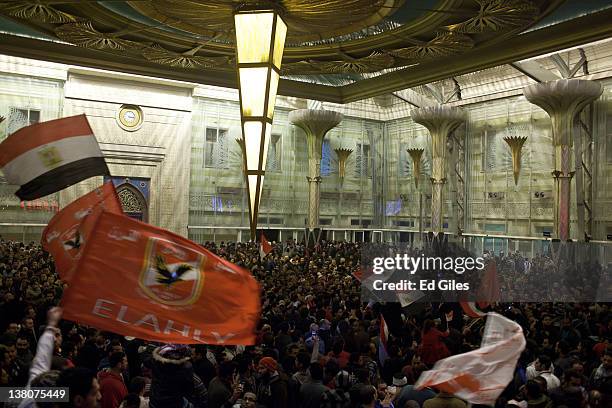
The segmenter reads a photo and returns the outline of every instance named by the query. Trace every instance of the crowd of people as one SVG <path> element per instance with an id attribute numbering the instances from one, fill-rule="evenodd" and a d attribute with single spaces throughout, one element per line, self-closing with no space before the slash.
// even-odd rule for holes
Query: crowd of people
<path id="1" fill-rule="evenodd" d="M 68 387 L 70 402 L 60 404 L 23 400 L 18 407 L 35 407 L 176 408 L 221 407 L 281 408 L 362 407 L 427 408 L 466 407 L 467 403 L 440 390 L 414 387 L 421 373 L 441 359 L 479 347 L 485 320 L 468 318 L 457 303 L 418 302 L 404 309 L 397 303 L 363 302 L 359 282 L 351 275 L 360 265 L 361 244 L 344 242 L 323 242 L 308 251 L 301 243 L 289 242 L 274 244 L 272 252 L 261 260 L 257 243 L 204 243 L 205 248 L 252 271 L 262 288 L 262 308 L 255 346 L 238 346 L 154 344 L 62 320 L 59 304 L 65 285 L 56 274 L 52 258 L 35 243 L 28 244 L 0 239 L 0 387 Z M 550 303 L 497 303 L 490 308 L 522 325 L 527 343 L 512 380 L 496 403 L 498 407 L 545 408 L 612 407 L 612 321 L 609 303 Z M 489 255 L 502 271 L 518 273 L 522 280 L 554 270 L 554 262 L 542 254 L 525 264 L 523 256 L 513 253 Z M 384 360 L 380 358 L 379 326 L 383 315 L 390 332 Z"/>

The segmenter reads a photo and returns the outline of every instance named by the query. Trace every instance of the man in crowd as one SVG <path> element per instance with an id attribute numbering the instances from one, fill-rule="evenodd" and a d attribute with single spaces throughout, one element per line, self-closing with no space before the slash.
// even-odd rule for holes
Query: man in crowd
<path id="1" fill-rule="evenodd" d="M 128 392 L 123 375 L 123 373 L 128 367 L 128 363 L 126 355 L 122 352 L 114 352 L 109 357 L 109 367 L 99 372 L 98 377 L 98 381 L 100 385 L 100 392 L 102 396 L 101 403 L 101 408 L 118 408 Z"/>
<path id="2" fill-rule="evenodd" d="M 418 313 L 362 302 L 359 282 L 351 276 L 360 260 L 360 244 L 345 242 L 321 242 L 317 249 L 306 252 L 303 243 L 275 244 L 264 262 L 260 259 L 257 245 L 252 243 L 203 243 L 208 249 L 253 271 L 262 288 L 262 308 L 257 345 L 248 347 L 197 346 L 187 354 L 187 348 L 171 347 L 154 359 L 156 346 L 146 342 L 130 343 L 121 336 L 74 324 L 47 324 L 41 319 L 46 308 L 59 302 L 64 285 L 55 272 L 52 259 L 42 251 L 39 245 L 0 240 L 0 261 L 6 274 L 0 277 L 0 330 L 1 372 L 11 387 L 24 380 L 19 368 L 30 375 L 24 379 L 31 384 L 63 384 L 70 387 L 71 407 L 95 407 L 100 398 L 103 406 L 117 407 L 128 393 L 125 389 L 127 363 L 121 355 L 126 349 L 130 360 L 132 378 L 141 376 L 145 378 L 143 397 L 151 392 L 153 408 L 166 408 L 165 394 L 179 407 L 203 406 L 203 400 L 212 408 L 230 408 L 237 404 L 259 408 L 343 406 L 349 398 L 351 406 L 456 406 L 466 406 L 462 401 L 431 389 L 416 390 L 412 386 L 422 371 L 431 368 L 436 359 L 427 359 L 428 367 L 423 364 L 422 348 L 424 327 L 444 332 L 445 309 L 435 304 L 423 304 Z M 518 365 L 516 378 L 500 398 L 499 405 L 512 400 L 534 407 L 570 401 L 588 401 L 595 407 L 608 399 L 612 363 L 610 309 L 608 304 L 500 303 L 491 308 L 522 324 L 528 346 Z M 558 271 L 550 257 L 543 255 L 533 257 L 527 274 L 521 267 L 522 254 L 513 252 L 490 258 L 497 263 L 500 276 L 511 276 L 501 282 L 505 291 L 514 291 L 528 280 L 539 279 L 549 282 Z M 453 322 L 451 333 L 441 340 L 452 354 L 478 348 L 484 319 L 471 319 L 459 315 Z M 387 341 L 388 365 L 379 360 L 379 326 L 382 313 L 389 324 L 390 335 Z M 382 384 L 381 375 L 396 388 L 393 398 L 386 394 L 382 397 L 371 392 Z M 52 367 L 53 356 L 69 357 L 74 368 Z M 526 363 L 536 357 L 537 363 L 528 368 Z M 31 296 L 38 290 L 43 294 L 38 298 Z M 93 373 L 98 367 L 102 370 L 97 378 Z M 36 350 L 33 360 L 27 350 Z M 561 387 L 555 369 L 563 379 Z"/>

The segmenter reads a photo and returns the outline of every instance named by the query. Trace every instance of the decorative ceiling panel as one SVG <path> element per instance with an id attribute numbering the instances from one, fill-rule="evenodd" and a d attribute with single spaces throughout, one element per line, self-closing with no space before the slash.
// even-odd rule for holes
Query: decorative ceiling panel
<path id="1" fill-rule="evenodd" d="M 281 69 L 283 75 L 298 77 L 313 83 L 351 83 L 351 90 L 361 83 L 377 82 L 399 70 L 414 71 L 433 63 L 442 68 L 454 65 L 458 59 L 465 55 L 473 59 L 471 66 L 504 48 L 504 44 L 525 32 L 559 8 L 564 0 L 224 0 L 129 0 L 97 1 L 63 0 L 17 0 L 0 2 L 0 16 L 40 33 L 40 38 L 54 37 L 63 42 L 87 49 L 83 54 L 83 66 L 94 60 L 104 61 L 106 66 L 130 66 L 133 72 L 157 75 L 165 69 L 172 69 L 171 78 L 192 81 L 195 74 L 206 82 L 206 78 L 235 78 L 233 13 L 240 7 L 262 4 L 279 10 L 288 26 L 287 40 Z M 339 79 L 332 81 L 320 81 L 327 74 Z M 40 47 L 43 53 L 49 42 L 41 40 Z M 509 47 L 505 52 L 510 56 L 514 51 Z M 79 56 L 69 55 L 71 63 Z M 54 56 L 53 60 L 61 60 L 61 56 Z M 210 83 L 220 83 L 211 79 Z"/>
<path id="2" fill-rule="evenodd" d="M 259 0 L 245 0 L 240 2 L 233 0 L 151 0 L 147 1 L 127 1 L 130 6 L 144 15 L 172 27 L 196 34 L 213 37 L 221 33 L 221 38 L 233 44 L 235 35 L 229 27 L 233 27 L 233 13 L 240 6 L 262 5 L 277 9 L 281 12 L 288 27 L 287 41 L 289 44 L 303 41 L 324 39 L 340 35 L 344 35 L 381 22 L 387 16 L 391 14 L 404 3 L 404 0 L 326 0 L 322 1 L 304 0 L 263 1 Z"/>
<path id="3" fill-rule="evenodd" d="M 79 18 L 70 14 L 58 10 L 51 5 L 37 2 L 17 1 L 6 1 L 4 2 L 0 2 L 0 12 L 8 16 L 39 22 L 48 23 L 66 23 L 79 21 Z"/>
<path id="4" fill-rule="evenodd" d="M 112 1 L 113 7 L 106 7 L 103 2 L 59 0 L 24 0 L 1 2 L 0 13 L 18 19 L 42 31 L 52 33 L 62 40 L 83 47 L 103 51 L 130 51 L 132 57 L 181 69 L 200 69 L 233 70 L 234 39 L 233 14 L 239 7 L 261 4 L 280 10 L 289 28 L 283 62 L 287 67 L 284 72 L 300 75 L 335 73 L 368 73 L 407 65 L 421 58 L 439 58 L 456 55 L 527 27 L 538 19 L 541 7 L 556 0 L 452 0 L 430 1 L 390 0 L 224 0 L 162 0 Z"/>

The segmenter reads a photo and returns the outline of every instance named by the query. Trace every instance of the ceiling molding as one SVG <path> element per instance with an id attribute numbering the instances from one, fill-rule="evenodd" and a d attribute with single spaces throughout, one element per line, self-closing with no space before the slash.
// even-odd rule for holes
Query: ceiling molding
<path id="1" fill-rule="evenodd" d="M 280 80 L 278 94 L 291 97 L 311 99 L 340 104 L 352 102 L 484 69 L 513 62 L 607 38 L 612 35 L 612 7 L 602 11 L 521 35 L 516 34 L 508 38 L 501 38 L 499 42 L 467 51 L 459 56 L 452 56 L 434 60 L 422 60 L 419 64 L 375 77 L 360 80 L 351 84 L 337 87 L 285 79 Z M 157 77 L 197 84 L 202 84 L 237 89 L 237 74 L 231 71 L 204 69 L 178 69 L 126 55 L 79 47 L 59 42 L 43 41 L 28 37 L 0 34 L 0 53 L 13 56 L 42 60 L 76 66 L 87 67 L 152 77 Z"/>
<path id="2" fill-rule="evenodd" d="M 507 39 L 501 44 L 496 44 L 467 52 L 458 57 L 451 57 L 446 59 L 422 63 L 418 65 L 347 85 L 341 88 L 343 102 L 348 103 L 382 94 L 437 81 L 464 74 L 509 63 L 603 39 L 612 36 L 612 7 L 600 12 L 520 35 Z"/>
<path id="3" fill-rule="evenodd" d="M 12 56 L 34 59 L 71 65 L 153 77 L 159 77 L 179 81 L 237 89 L 237 76 L 235 72 L 218 71 L 214 72 L 193 70 L 179 70 L 152 63 L 144 64 L 140 61 L 133 61 L 129 58 L 119 58 L 115 55 L 111 58 L 103 58 L 104 54 L 95 50 L 86 49 L 63 43 L 43 41 L 31 38 L 0 33 L 0 53 Z M 281 79 L 278 92 L 279 95 L 310 99 L 316 99 L 327 102 L 342 103 L 340 88 L 329 86 Z"/>

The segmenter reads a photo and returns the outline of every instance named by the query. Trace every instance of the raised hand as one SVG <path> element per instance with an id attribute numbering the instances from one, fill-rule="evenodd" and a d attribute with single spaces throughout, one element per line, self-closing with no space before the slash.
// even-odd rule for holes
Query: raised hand
<path id="1" fill-rule="evenodd" d="M 50 309 L 49 309 L 47 313 L 47 323 L 48 325 L 53 327 L 57 327 L 58 324 L 62 317 L 63 311 L 61 307 L 54 307 Z"/>

